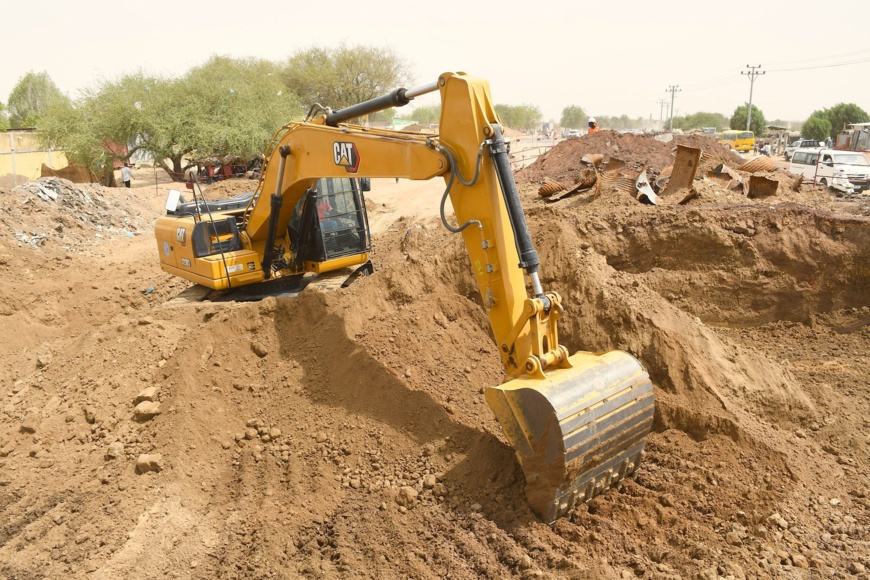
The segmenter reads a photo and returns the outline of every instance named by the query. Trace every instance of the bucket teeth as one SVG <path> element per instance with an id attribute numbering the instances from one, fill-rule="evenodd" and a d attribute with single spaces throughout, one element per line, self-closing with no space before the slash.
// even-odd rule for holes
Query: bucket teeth
<path id="1" fill-rule="evenodd" d="M 635 473 L 642 458 L 645 438 L 652 426 L 654 406 L 653 390 L 647 373 L 635 358 L 621 350 L 601 354 L 579 353 L 569 358 L 572 368 L 555 370 L 543 380 L 523 377 L 487 390 L 486 397 L 508 439 L 514 448 L 526 478 L 526 492 L 530 505 L 543 520 L 551 523 L 582 502 L 586 502 Z"/>

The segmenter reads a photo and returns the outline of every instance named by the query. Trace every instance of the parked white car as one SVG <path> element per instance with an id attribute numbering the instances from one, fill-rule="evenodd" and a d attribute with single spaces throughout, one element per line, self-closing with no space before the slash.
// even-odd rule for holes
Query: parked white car
<path id="1" fill-rule="evenodd" d="M 840 191 L 851 193 L 856 191 L 861 192 L 870 189 L 870 161 L 863 153 L 828 149 L 804 148 L 794 151 L 790 165 L 790 171 L 795 174 L 803 176 L 805 180 L 825 186 L 829 186 Z"/>
<path id="2" fill-rule="evenodd" d="M 796 150 L 803 148 L 810 148 L 821 149 L 825 146 L 820 142 L 816 140 L 804 139 L 799 139 L 786 146 L 784 153 L 784 157 L 786 161 L 789 161 Z"/>

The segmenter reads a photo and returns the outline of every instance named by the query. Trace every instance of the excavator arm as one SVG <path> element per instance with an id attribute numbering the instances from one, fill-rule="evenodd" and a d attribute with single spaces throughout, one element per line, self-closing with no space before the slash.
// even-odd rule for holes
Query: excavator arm
<path id="1" fill-rule="evenodd" d="M 533 245 L 509 163 L 507 148 L 487 82 L 463 73 L 444 73 L 435 83 L 411 90 L 399 89 L 388 95 L 281 128 L 269 147 L 259 187 L 246 209 L 241 224 L 242 249 L 263 258 L 252 274 L 268 280 L 276 240 L 287 228 L 294 207 L 318 179 L 333 177 L 396 177 L 420 180 L 442 176 L 447 184 L 441 213 L 444 226 L 462 236 L 505 369 L 505 383 L 488 388 L 485 395 L 525 473 L 527 497 L 533 510 L 548 523 L 637 471 L 653 418 L 653 390 L 647 374 L 636 358 L 620 350 L 599 354 L 581 352 L 573 355 L 559 343 L 558 322 L 563 313 L 562 298 L 555 292 L 544 292 L 538 273 L 540 262 Z M 436 136 L 364 128 L 346 122 L 366 114 L 408 103 L 412 98 L 435 90 L 441 93 L 440 133 Z M 443 212 L 448 194 L 458 222 L 450 225 Z"/>
<path id="2" fill-rule="evenodd" d="M 402 177 L 416 180 L 442 176 L 458 222 L 451 226 L 441 214 L 446 227 L 462 235 L 506 372 L 506 383 L 487 389 L 486 399 L 518 457 L 526 477 L 526 493 L 533 510 L 550 523 L 580 503 L 588 500 L 635 472 L 643 454 L 644 441 L 653 421 L 653 390 L 647 373 L 635 358 L 621 350 L 598 354 L 583 352 L 572 355 L 559 342 L 557 322 L 564 312 L 560 295 L 542 290 L 538 272 L 540 261 L 533 246 L 509 163 L 507 148 L 486 81 L 461 73 L 445 73 L 433 84 L 410 91 L 399 90 L 390 95 L 322 116 L 314 122 L 292 126 L 279 141 L 285 148 L 283 178 L 274 189 L 293 200 L 317 177 L 353 174 L 358 177 Z M 438 137 L 366 129 L 345 123 L 354 118 L 406 102 L 412 97 L 436 90 L 440 92 L 442 110 Z M 268 213 L 256 205 L 249 214 L 246 229 L 254 243 L 268 237 Z M 280 214 L 276 228 L 282 228 L 287 215 Z"/>

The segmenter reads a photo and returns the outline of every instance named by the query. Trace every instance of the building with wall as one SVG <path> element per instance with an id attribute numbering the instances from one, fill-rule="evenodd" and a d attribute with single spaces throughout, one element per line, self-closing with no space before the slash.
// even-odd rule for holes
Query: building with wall
<path id="1" fill-rule="evenodd" d="M 12 187 L 40 177 L 43 164 L 54 170 L 65 168 L 69 163 L 63 151 L 53 150 L 40 145 L 38 132 L 31 129 L 16 129 L 5 131 L 0 131 L 0 187 Z"/>

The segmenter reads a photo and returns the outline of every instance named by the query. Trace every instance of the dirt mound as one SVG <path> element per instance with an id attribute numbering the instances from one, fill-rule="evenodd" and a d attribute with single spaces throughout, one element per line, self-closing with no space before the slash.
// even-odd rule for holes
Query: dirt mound
<path id="1" fill-rule="evenodd" d="M 517 182 L 522 183 L 540 183 L 546 177 L 565 183 L 571 183 L 586 165 L 580 161 L 585 154 L 601 154 L 605 156 L 604 163 L 617 159 L 625 163 L 629 169 L 638 170 L 647 169 L 649 178 L 654 179 L 665 168 L 673 164 L 677 144 L 702 149 L 701 171 L 705 171 L 720 163 L 738 167 L 743 160 L 710 137 L 699 135 L 678 135 L 667 143 L 645 135 L 621 134 L 615 131 L 602 131 L 590 135 L 564 140 L 541 156 L 534 163 L 517 172 Z"/>
<path id="2" fill-rule="evenodd" d="M 57 177 L 65 179 L 75 183 L 88 183 L 97 182 L 100 180 L 94 175 L 85 166 L 73 164 L 58 170 L 53 169 L 42 163 L 41 172 L 41 177 Z"/>
<path id="3" fill-rule="evenodd" d="M 150 236 L 95 238 L 97 221 L 48 233 L 40 247 L 15 240 L 13 229 L 41 231 L 65 215 L 101 216 L 112 223 L 138 213 L 150 229 L 171 183 L 156 188 L 83 190 L 93 203 L 66 192 L 72 205 L 27 191 L 0 191 L 5 232 L 0 238 L 0 331 L 16 339 L 0 342 L 0 571 L 3 577 L 318 577 L 787 578 L 826 574 L 844 577 L 870 564 L 866 425 L 870 327 L 870 223 L 859 201 L 839 201 L 824 190 L 805 188 L 760 201 L 712 187 L 687 206 L 643 206 L 613 191 L 547 204 L 529 183 L 521 190 L 541 262 L 542 283 L 565 298 L 560 338 L 571 351 L 623 348 L 643 361 L 656 386 L 656 418 L 637 480 L 602 495 L 549 528 L 534 517 L 524 499 L 524 476 L 483 398 L 484 387 L 501 382 L 503 372 L 461 238 L 446 233 L 435 220 L 397 220 L 374 239 L 376 272 L 346 289 L 240 304 L 164 305 L 187 284 L 161 273 Z M 62 250 L 72 229 L 88 237 L 83 255 Z"/>

